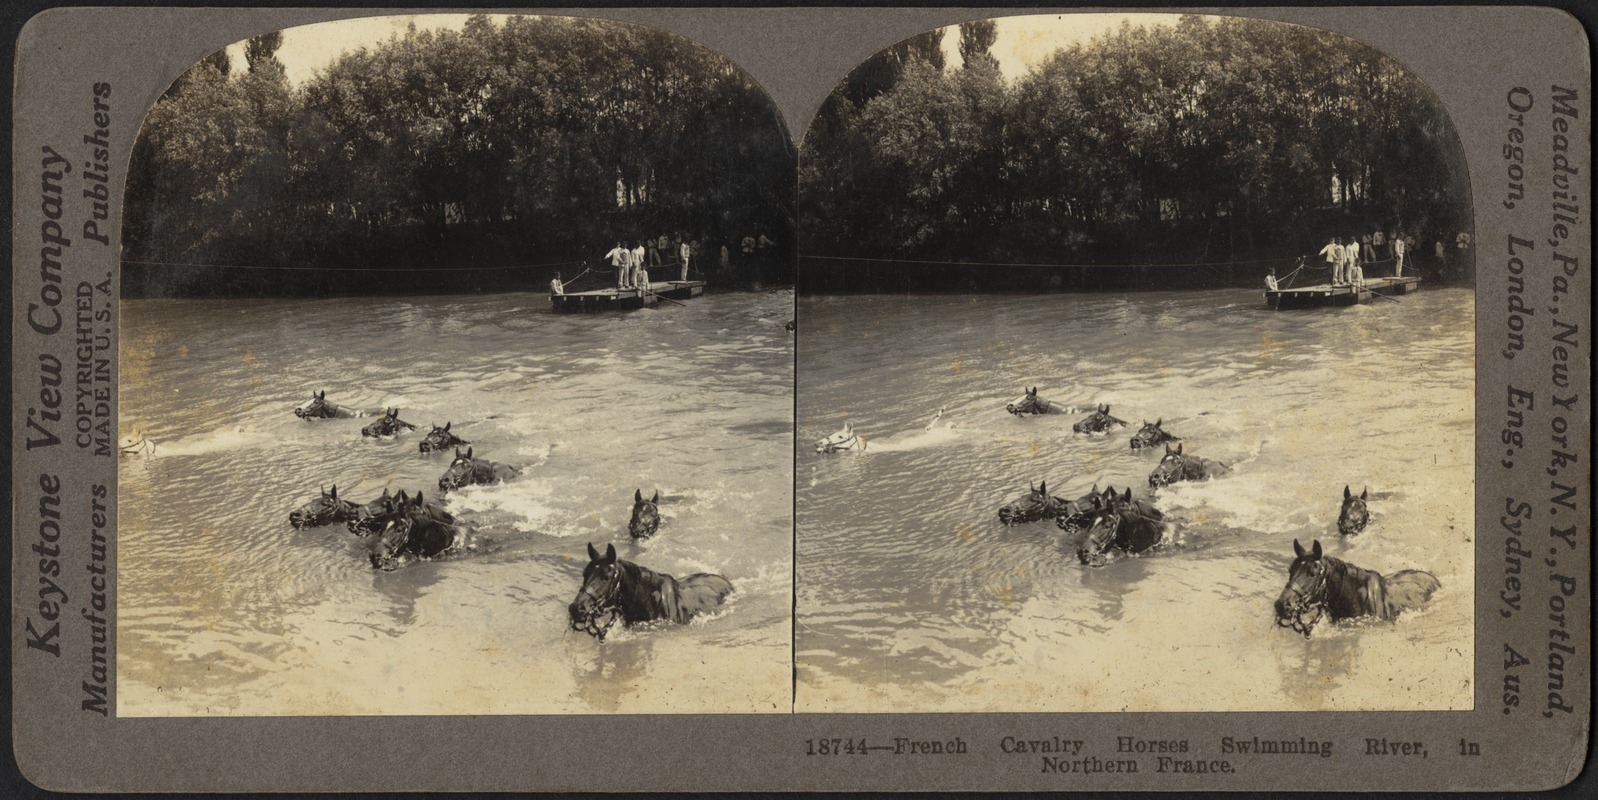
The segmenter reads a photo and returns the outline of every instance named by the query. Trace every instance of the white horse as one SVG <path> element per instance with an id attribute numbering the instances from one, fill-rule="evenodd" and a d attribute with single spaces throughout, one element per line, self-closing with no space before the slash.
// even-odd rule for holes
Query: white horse
<path id="1" fill-rule="evenodd" d="M 865 437 L 857 435 L 854 430 L 851 422 L 846 422 L 842 430 L 817 441 L 815 447 L 817 453 L 834 453 L 852 450 L 861 451 L 866 450 L 867 444 Z"/>

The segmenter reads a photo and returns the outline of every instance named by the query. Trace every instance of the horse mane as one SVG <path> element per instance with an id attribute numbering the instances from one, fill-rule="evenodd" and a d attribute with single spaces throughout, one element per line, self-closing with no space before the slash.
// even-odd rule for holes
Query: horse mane
<path id="1" fill-rule="evenodd" d="M 1370 597 L 1365 591 L 1366 585 L 1373 577 L 1385 595 L 1385 579 L 1380 573 L 1360 567 L 1331 556 L 1323 555 L 1321 559 L 1326 565 L 1327 575 L 1325 583 L 1325 603 L 1333 619 L 1337 619 L 1370 615 L 1385 618 L 1385 597 Z"/>
<path id="2" fill-rule="evenodd" d="M 663 618 L 676 620 L 678 610 L 676 582 L 672 576 L 657 572 L 627 560 L 618 560 L 617 565 L 623 576 L 619 586 L 617 600 L 625 621 L 629 624 Z"/>

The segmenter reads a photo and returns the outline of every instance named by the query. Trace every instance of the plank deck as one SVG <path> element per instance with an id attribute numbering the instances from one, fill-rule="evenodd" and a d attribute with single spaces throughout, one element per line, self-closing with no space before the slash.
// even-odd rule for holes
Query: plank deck
<path id="1" fill-rule="evenodd" d="M 1321 284 L 1264 292 L 1268 307 L 1279 310 L 1301 308 L 1315 308 L 1333 306 L 1347 306 L 1376 301 L 1376 294 L 1390 296 L 1406 294 L 1419 288 L 1420 277 L 1388 277 L 1367 278 L 1361 287 L 1342 285 Z"/>
<path id="2" fill-rule="evenodd" d="M 649 290 L 610 288 L 550 295 L 552 306 L 555 311 L 563 313 L 592 313 L 611 311 L 631 310 L 659 305 L 662 298 L 680 301 L 703 295 L 705 281 L 669 281 L 651 281 Z"/>

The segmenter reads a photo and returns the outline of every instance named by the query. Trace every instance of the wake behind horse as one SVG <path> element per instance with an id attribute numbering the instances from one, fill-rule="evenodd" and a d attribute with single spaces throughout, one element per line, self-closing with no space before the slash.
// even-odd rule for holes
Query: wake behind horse
<path id="1" fill-rule="evenodd" d="M 1183 454 L 1183 445 L 1179 442 L 1174 450 L 1167 444 L 1165 454 L 1160 462 L 1147 478 L 1151 487 L 1166 486 L 1179 481 L 1198 481 L 1228 475 L 1231 471 L 1230 467 L 1218 461 Z"/>
<path id="2" fill-rule="evenodd" d="M 519 471 L 513 467 L 485 459 L 474 459 L 473 448 L 469 447 L 464 456 L 457 448 L 454 452 L 454 460 L 438 482 L 440 491 L 445 492 L 468 485 L 479 484 L 485 485 L 509 480 L 519 475 Z"/>
<path id="3" fill-rule="evenodd" d="M 380 412 L 368 410 L 352 409 L 337 405 L 326 400 L 326 391 L 314 391 L 312 400 L 295 408 L 293 414 L 302 419 L 353 418 L 357 417 L 374 416 Z"/>
<path id="4" fill-rule="evenodd" d="M 632 562 L 618 559 L 614 546 L 610 544 L 602 557 L 590 542 L 588 549 L 590 561 L 584 568 L 582 587 L 568 608 L 570 629 L 588 633 L 603 641 L 611 627 L 619 620 L 625 626 L 656 620 L 666 620 L 682 624 L 721 605 L 733 589 L 732 583 L 720 575 L 698 573 L 679 580 L 668 574 L 659 573 Z"/>
<path id="5" fill-rule="evenodd" d="M 1279 627 L 1289 627 L 1308 636 L 1321 618 L 1326 617 L 1333 621 L 1372 616 L 1384 621 L 1393 621 L 1401 612 L 1423 606 L 1441 585 L 1434 574 L 1418 570 L 1402 570 L 1388 577 L 1323 554 L 1321 543 L 1316 539 L 1308 552 L 1295 538 L 1295 559 L 1290 566 L 1287 583 L 1275 603 L 1276 620 Z"/>

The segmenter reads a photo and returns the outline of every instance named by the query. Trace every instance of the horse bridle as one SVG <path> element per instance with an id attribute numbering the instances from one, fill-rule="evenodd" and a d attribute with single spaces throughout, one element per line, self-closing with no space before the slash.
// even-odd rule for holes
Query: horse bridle
<path id="1" fill-rule="evenodd" d="M 609 630 L 621 619 L 620 604 L 613 598 L 617 592 L 622 576 L 619 566 L 614 578 L 606 584 L 601 593 L 612 598 L 608 600 L 603 596 L 590 591 L 587 583 L 580 587 L 578 596 L 590 598 L 594 604 L 594 611 L 580 627 L 574 620 L 571 625 L 572 629 L 585 632 L 603 642 Z M 598 619 L 603 614 L 608 617 L 603 625 L 598 623 Z"/>
<path id="2" fill-rule="evenodd" d="M 1291 621 L 1285 621 L 1279 616 L 1276 621 L 1279 627 L 1288 627 L 1308 638 L 1314 626 L 1323 618 L 1327 611 L 1327 605 L 1324 598 L 1329 569 L 1323 566 L 1308 592 L 1298 592 L 1290 582 L 1287 588 L 1294 592 L 1295 598 L 1289 609 L 1292 613 Z M 1305 617 L 1310 610 L 1316 611 L 1314 618 L 1306 621 Z"/>
<path id="3" fill-rule="evenodd" d="M 826 452 L 836 452 L 840 450 L 848 449 L 854 445 L 860 438 L 858 434 L 850 433 L 847 438 L 834 444 L 830 439 L 822 441 Z"/>

